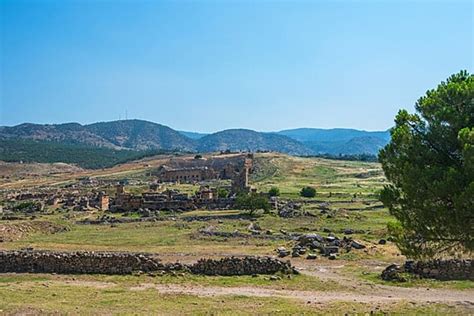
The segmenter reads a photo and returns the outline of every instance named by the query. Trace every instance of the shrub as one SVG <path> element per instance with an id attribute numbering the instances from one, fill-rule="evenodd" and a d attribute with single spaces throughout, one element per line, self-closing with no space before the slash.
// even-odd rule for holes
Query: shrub
<path id="1" fill-rule="evenodd" d="M 227 190 L 223 188 L 219 188 L 218 191 L 218 197 L 221 198 L 227 198 L 229 193 L 228 190 Z"/>
<path id="2" fill-rule="evenodd" d="M 311 198 L 316 196 L 316 189 L 312 187 L 308 186 L 305 187 L 300 190 L 300 195 L 303 197 Z"/>
<path id="3" fill-rule="evenodd" d="M 275 197 L 273 196 L 278 196 L 280 195 L 280 191 L 279 188 L 275 187 L 272 187 L 268 192 L 269 196 Z"/>

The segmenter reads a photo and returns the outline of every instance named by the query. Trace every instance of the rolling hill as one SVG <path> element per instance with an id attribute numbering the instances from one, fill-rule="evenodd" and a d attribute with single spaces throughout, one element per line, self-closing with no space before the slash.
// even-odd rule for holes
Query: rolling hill
<path id="1" fill-rule="evenodd" d="M 0 138 L 7 139 L 17 138 L 44 141 L 54 141 L 66 144 L 78 144 L 116 149 L 149 150 L 170 150 L 193 151 L 196 145 L 194 141 L 184 136 L 178 132 L 166 126 L 142 120 L 119 120 L 121 121 L 101 122 L 88 125 L 83 125 L 76 123 L 72 123 L 52 125 L 33 124 L 27 123 L 11 127 L 4 127 L 0 128 Z"/>
<path id="2" fill-rule="evenodd" d="M 332 129 L 302 128 L 297 129 L 285 130 L 278 132 L 278 134 L 287 136 L 302 143 L 314 153 L 317 154 L 344 155 L 353 155 L 366 154 L 375 155 L 390 141 L 390 135 L 389 131 L 367 131 L 351 129 L 344 129 L 340 128 Z"/>
<path id="3" fill-rule="evenodd" d="M 141 152 L 138 156 L 146 154 L 150 151 L 163 152 L 209 152 L 230 150 L 231 151 L 273 151 L 296 155 L 313 155 L 322 154 L 335 156 L 346 155 L 359 155 L 363 154 L 376 155 L 380 149 L 388 143 L 390 136 L 388 131 L 372 132 L 349 129 L 321 129 L 303 128 L 270 133 L 266 133 L 245 129 L 230 129 L 211 134 L 178 131 L 166 126 L 143 120 L 121 120 L 83 125 L 76 123 L 54 124 L 36 124 L 26 123 L 10 127 L 0 127 L 0 160 L 16 161 L 35 161 L 35 157 L 43 162 L 58 161 L 54 155 L 61 157 L 72 163 L 77 159 L 77 162 L 90 161 L 94 157 L 104 156 L 109 157 L 110 161 L 121 161 L 135 157 L 131 152 Z M 51 155 L 39 154 L 41 146 L 46 151 L 50 151 Z M 75 155 L 89 155 L 89 157 L 75 157 Z M 110 151 L 101 150 L 105 148 Z"/>
<path id="4" fill-rule="evenodd" d="M 137 150 L 148 150 L 153 149 L 170 150 L 193 151 L 196 146 L 195 141 L 170 128 L 170 127 L 147 121 L 141 120 L 119 120 L 121 121 L 103 122 L 85 125 L 85 129 L 121 148 Z"/>
<path id="5" fill-rule="evenodd" d="M 249 151 L 274 151 L 286 153 L 294 155 L 310 155 L 311 151 L 299 142 L 286 136 L 270 133 L 263 133 L 245 129 L 230 129 L 205 136 L 199 139 L 197 150 L 201 152 L 208 152 L 228 150 L 233 151 L 238 151 L 242 150 Z"/>

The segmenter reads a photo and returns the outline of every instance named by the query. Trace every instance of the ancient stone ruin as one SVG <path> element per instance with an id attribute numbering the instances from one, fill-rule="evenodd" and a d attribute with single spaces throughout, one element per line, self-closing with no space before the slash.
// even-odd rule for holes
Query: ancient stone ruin
<path id="1" fill-rule="evenodd" d="M 144 272 L 148 273 L 178 271 L 209 275 L 244 275 L 284 273 L 297 273 L 290 263 L 269 257 L 252 257 L 212 259 L 201 259 L 196 263 L 187 265 L 178 263 L 161 263 L 157 255 L 144 253 L 79 251 L 75 252 L 64 252 L 24 250 L 20 251 L 0 251 L 0 273 L 14 272 L 19 273 L 47 273 L 70 274 L 116 274 L 120 275 L 131 274 L 135 272 Z"/>
<path id="2" fill-rule="evenodd" d="M 158 182 L 168 182 L 191 183 L 208 180 L 227 179 L 232 181 L 231 188 L 232 192 L 247 191 L 250 189 L 248 181 L 249 175 L 252 171 L 253 165 L 253 154 L 240 154 L 238 155 L 219 157 L 213 157 L 205 159 L 176 159 L 169 161 L 167 165 L 163 165 L 151 174 L 157 177 Z"/>

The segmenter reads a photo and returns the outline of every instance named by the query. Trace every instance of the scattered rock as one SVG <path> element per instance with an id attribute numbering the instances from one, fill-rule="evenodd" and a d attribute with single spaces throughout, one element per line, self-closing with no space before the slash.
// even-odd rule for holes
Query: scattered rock
<path id="1" fill-rule="evenodd" d="M 386 268 L 382 271 L 381 278 L 386 281 L 391 281 L 406 282 L 407 280 L 401 274 L 404 270 L 399 266 L 395 264 L 391 264 Z"/>
<path id="2" fill-rule="evenodd" d="M 352 241 L 351 246 L 356 249 L 362 249 L 366 248 L 366 246 L 358 242 L 354 241 Z"/>
<path id="3" fill-rule="evenodd" d="M 283 247 L 279 247 L 277 250 L 278 254 L 278 257 L 285 257 L 289 255 L 290 253 L 287 249 Z"/>

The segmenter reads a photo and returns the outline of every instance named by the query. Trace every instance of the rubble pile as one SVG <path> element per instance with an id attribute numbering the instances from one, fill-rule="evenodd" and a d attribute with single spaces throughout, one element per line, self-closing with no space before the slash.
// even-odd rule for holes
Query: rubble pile
<path id="1" fill-rule="evenodd" d="M 336 254 L 340 253 L 340 249 L 344 249 L 349 252 L 352 249 L 363 249 L 367 247 L 351 238 L 344 237 L 341 239 L 330 233 L 328 237 L 324 237 L 318 234 L 306 234 L 299 236 L 296 240 L 297 242 L 290 252 L 285 247 L 278 247 L 277 252 L 279 257 L 283 257 L 287 256 L 291 253 L 292 257 L 299 257 L 307 253 L 308 253 L 308 259 L 315 259 L 316 257 L 314 251 L 318 250 L 321 255 L 329 257 L 329 259 L 336 259 Z M 307 252 L 311 251 L 311 253 Z"/>
<path id="2" fill-rule="evenodd" d="M 281 205 L 278 205 L 278 215 L 283 218 L 289 218 L 301 216 L 306 215 L 306 212 L 301 209 L 301 204 L 290 201 L 286 203 Z"/>

